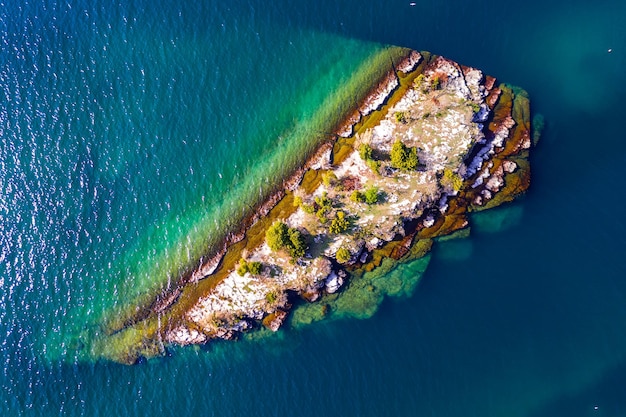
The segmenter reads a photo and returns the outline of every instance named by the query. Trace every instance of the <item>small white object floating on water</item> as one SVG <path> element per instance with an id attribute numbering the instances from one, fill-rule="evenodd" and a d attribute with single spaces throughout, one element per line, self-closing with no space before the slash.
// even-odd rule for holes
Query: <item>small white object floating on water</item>
<path id="1" fill-rule="evenodd" d="M 613 48 L 609 48 L 608 51 L 608 53 L 612 53 L 613 50 L 611 49 Z"/>
<path id="2" fill-rule="evenodd" d="M 412 2 L 408 4 L 411 6 L 416 6 L 416 2 Z"/>

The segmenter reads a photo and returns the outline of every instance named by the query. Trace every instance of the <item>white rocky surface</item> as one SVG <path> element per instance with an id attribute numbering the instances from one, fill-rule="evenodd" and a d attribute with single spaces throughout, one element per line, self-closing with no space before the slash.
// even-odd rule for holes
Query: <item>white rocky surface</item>
<path id="1" fill-rule="evenodd" d="M 399 82 L 397 77 L 394 73 L 390 73 L 379 85 L 376 93 L 369 96 L 359 110 L 360 113 L 364 116 L 368 115 L 381 107 L 391 94 L 398 86 Z"/>
<path id="2" fill-rule="evenodd" d="M 415 51 L 411 51 L 410 55 L 398 65 L 396 69 L 401 72 L 405 74 L 409 73 L 415 70 L 423 58 L 419 52 Z"/>

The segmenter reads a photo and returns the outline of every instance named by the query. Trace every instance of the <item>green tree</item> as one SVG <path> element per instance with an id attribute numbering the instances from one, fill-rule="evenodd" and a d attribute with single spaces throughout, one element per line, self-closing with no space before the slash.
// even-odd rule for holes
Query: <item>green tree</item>
<path id="1" fill-rule="evenodd" d="M 373 186 L 371 186 L 364 192 L 363 196 L 366 203 L 371 205 L 377 203 L 379 198 L 379 191 L 377 187 Z"/>
<path id="2" fill-rule="evenodd" d="M 293 228 L 288 229 L 289 242 L 287 245 L 287 249 L 290 254 L 293 258 L 299 258 L 304 256 L 306 251 L 308 247 L 305 239 L 301 232 Z"/>
<path id="3" fill-rule="evenodd" d="M 407 147 L 401 140 L 396 140 L 393 145 L 390 155 L 391 159 L 391 165 L 395 168 L 406 170 L 415 170 L 419 165 L 419 161 L 416 148 Z"/>
<path id="4" fill-rule="evenodd" d="M 335 218 L 332 221 L 329 228 L 330 233 L 337 234 L 345 232 L 349 228 L 349 223 L 345 216 L 345 213 L 342 211 L 338 211 Z"/>
<path id="5" fill-rule="evenodd" d="M 275 221 L 266 232 L 266 242 L 270 248 L 274 251 L 278 251 L 284 248 L 288 244 L 289 240 L 288 232 L 289 228 L 286 224 L 280 221 Z"/>
<path id="6" fill-rule="evenodd" d="M 303 256 L 308 248 L 305 238 L 301 232 L 294 228 L 290 228 L 284 223 L 280 221 L 275 221 L 266 233 L 266 242 L 270 248 L 274 251 L 286 250 L 293 258 L 299 258 Z"/>

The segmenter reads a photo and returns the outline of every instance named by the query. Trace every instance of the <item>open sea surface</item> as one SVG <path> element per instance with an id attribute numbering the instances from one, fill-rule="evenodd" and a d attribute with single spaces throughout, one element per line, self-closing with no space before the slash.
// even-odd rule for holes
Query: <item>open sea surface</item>
<path id="1" fill-rule="evenodd" d="M 626 416 L 626 136 L 622 126 L 626 95 L 626 1 L 492 1 L 322 0 L 307 2 L 221 1 L 0 0 L 0 375 L 0 416 L 259 416 L 612 417 Z M 182 269 L 196 263 L 206 242 L 248 206 L 316 140 L 328 133 L 316 117 L 332 95 L 389 44 L 434 52 L 528 90 L 534 112 L 544 115 L 547 124 L 531 158 L 534 182 L 528 195 L 513 204 L 476 216 L 470 239 L 439 244 L 413 296 L 385 300 L 374 318 L 321 322 L 301 329 L 287 329 L 266 340 L 214 343 L 202 348 L 177 348 L 172 355 L 130 367 L 76 356 L 75 336 L 95 328 L 107 314 L 172 281 Z"/>

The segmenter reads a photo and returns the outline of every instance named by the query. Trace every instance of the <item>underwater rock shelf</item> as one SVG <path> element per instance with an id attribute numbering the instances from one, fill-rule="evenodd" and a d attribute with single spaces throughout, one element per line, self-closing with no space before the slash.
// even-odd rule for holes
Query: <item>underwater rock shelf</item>
<path id="1" fill-rule="evenodd" d="M 252 330 L 277 331 L 286 321 L 294 326 L 345 313 L 359 318 L 374 313 L 377 299 L 385 294 L 410 293 L 415 283 L 403 282 L 389 273 L 395 265 L 411 260 L 424 259 L 416 268 L 424 270 L 435 238 L 465 236 L 469 231 L 469 212 L 493 208 L 526 192 L 530 183 L 529 150 L 531 146 L 529 99 L 524 91 L 503 84 L 477 70 L 425 52 L 407 51 L 405 58 L 396 64 L 330 139 L 285 184 L 285 188 L 262 205 L 249 228 L 193 273 L 189 283 L 161 296 L 148 311 L 115 329 L 108 329 L 92 349 L 94 355 L 125 363 L 134 363 L 139 358 L 164 354 L 168 346 L 210 343 L 211 339 L 232 339 Z M 365 293 L 374 294 L 375 301 L 358 298 Z"/>

